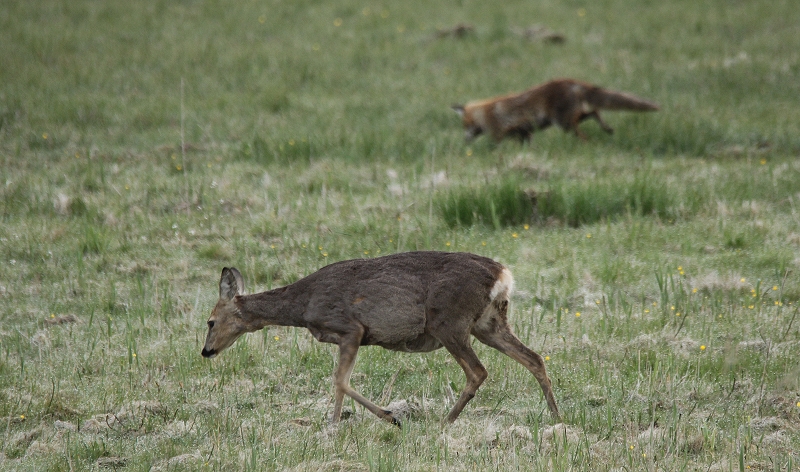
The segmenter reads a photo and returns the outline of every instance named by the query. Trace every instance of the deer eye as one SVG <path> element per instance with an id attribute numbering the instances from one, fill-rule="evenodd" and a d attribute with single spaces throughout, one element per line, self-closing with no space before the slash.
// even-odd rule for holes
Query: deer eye
<path id="1" fill-rule="evenodd" d="M 215 323 L 213 320 L 211 320 L 207 322 L 208 328 L 211 329 L 212 329 Z"/>

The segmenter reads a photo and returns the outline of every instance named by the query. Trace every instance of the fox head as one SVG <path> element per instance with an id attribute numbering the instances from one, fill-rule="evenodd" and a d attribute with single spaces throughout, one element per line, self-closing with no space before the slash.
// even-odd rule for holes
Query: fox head
<path id="1" fill-rule="evenodd" d="M 465 132 L 465 140 L 469 142 L 481 134 L 482 134 L 483 130 L 480 125 L 475 122 L 473 114 L 463 105 L 456 104 L 450 107 L 462 118 L 462 122 Z"/>
<path id="2" fill-rule="evenodd" d="M 222 351 L 230 346 L 243 334 L 252 330 L 248 325 L 236 303 L 238 297 L 243 294 L 244 286 L 243 277 L 237 269 L 224 267 L 219 284 L 219 299 L 208 320 L 208 334 L 201 355 L 208 358 L 212 358 Z"/>

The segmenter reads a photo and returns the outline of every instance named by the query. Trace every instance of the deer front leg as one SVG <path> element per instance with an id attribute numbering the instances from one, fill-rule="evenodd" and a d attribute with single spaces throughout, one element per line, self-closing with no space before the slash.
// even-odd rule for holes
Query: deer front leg
<path id="1" fill-rule="evenodd" d="M 334 374 L 335 396 L 334 409 L 332 421 L 337 423 L 340 419 L 344 395 L 347 395 L 366 408 L 375 415 L 384 420 L 400 427 L 400 422 L 392 416 L 392 412 L 379 407 L 360 394 L 351 387 L 349 383 L 363 332 L 352 335 L 343 336 L 339 344 L 339 362 Z"/>

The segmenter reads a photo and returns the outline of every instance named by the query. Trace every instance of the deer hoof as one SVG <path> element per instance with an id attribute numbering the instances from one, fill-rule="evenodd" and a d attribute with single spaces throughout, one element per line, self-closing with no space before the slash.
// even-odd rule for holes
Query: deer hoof
<path id="1" fill-rule="evenodd" d="M 401 422 L 396 418 L 393 416 L 391 411 L 387 410 L 383 410 L 383 411 L 385 415 L 384 419 L 391 423 L 393 425 L 397 426 L 398 428 L 402 428 Z"/>

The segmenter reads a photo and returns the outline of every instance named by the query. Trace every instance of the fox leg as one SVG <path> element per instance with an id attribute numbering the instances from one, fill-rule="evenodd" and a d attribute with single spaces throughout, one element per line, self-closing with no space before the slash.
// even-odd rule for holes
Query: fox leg
<path id="1" fill-rule="evenodd" d="M 581 140 L 583 141 L 587 141 L 588 137 L 582 132 L 578 126 L 578 124 L 583 120 L 579 117 L 573 121 L 572 126 L 571 124 L 571 129 L 576 136 Z M 566 132 L 569 129 L 565 129 Z"/>
<path id="2" fill-rule="evenodd" d="M 575 109 L 561 115 L 557 115 L 555 121 L 565 132 L 573 132 L 577 137 L 583 141 L 587 141 L 587 136 L 579 129 L 578 124 L 584 119 L 586 114 Z"/>
<path id="3" fill-rule="evenodd" d="M 594 110 L 583 114 L 579 121 L 582 121 L 589 118 L 592 118 L 596 120 L 604 131 L 609 134 L 613 134 L 614 131 L 612 127 L 605 123 L 600 116 L 598 110 Z"/>
<path id="4" fill-rule="evenodd" d="M 533 132 L 533 127 L 530 125 L 523 125 L 509 130 L 506 135 L 511 136 L 517 139 L 521 143 L 529 143 Z"/>

